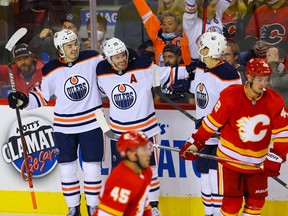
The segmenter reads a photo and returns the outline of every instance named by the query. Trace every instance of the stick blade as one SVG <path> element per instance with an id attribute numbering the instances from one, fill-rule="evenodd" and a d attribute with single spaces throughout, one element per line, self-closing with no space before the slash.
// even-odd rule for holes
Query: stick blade
<path id="1" fill-rule="evenodd" d="M 27 29 L 25 28 L 21 28 L 17 30 L 12 36 L 7 43 L 5 47 L 5 49 L 9 50 L 10 52 L 12 49 L 21 38 L 27 33 Z"/>

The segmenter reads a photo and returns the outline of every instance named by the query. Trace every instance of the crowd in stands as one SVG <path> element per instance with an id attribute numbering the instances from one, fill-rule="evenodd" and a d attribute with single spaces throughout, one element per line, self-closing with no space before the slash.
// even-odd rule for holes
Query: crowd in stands
<path id="1" fill-rule="evenodd" d="M 288 68 L 287 57 L 287 34 L 288 22 L 284 15 L 288 12 L 288 2 L 284 0 L 271 1 L 263 0 L 250 1 L 246 0 L 209 0 L 205 10 L 203 0 L 180 0 L 176 1 L 154 0 L 127 0 L 118 2 L 118 9 L 114 32 L 114 36 L 124 42 L 129 49 L 133 49 L 140 56 L 145 56 L 151 58 L 160 66 L 164 66 L 163 49 L 167 45 L 173 44 L 179 47 L 181 52 L 182 63 L 186 65 L 199 59 L 197 39 L 204 31 L 216 31 L 224 35 L 228 43 L 228 47 L 222 59 L 233 65 L 238 71 L 244 84 L 247 80 L 245 74 L 245 67 L 249 59 L 256 57 L 265 58 L 273 68 L 273 76 L 269 82 L 269 86 L 279 92 L 284 98 L 287 106 L 287 85 L 285 81 Z M 0 24 L 1 32 L 0 51 L 4 54 L 6 42 L 19 27 L 26 27 L 29 31 L 19 42 L 27 45 L 36 62 L 41 60 L 44 64 L 58 56 L 53 43 L 53 34 L 62 29 L 69 29 L 78 34 L 80 43 L 80 50 L 86 50 L 91 49 L 91 28 L 97 28 L 97 50 L 101 52 L 103 43 L 108 39 L 106 35 L 108 22 L 104 16 L 97 15 L 96 26 L 91 27 L 89 17 L 86 21 L 88 25 L 84 26 L 80 18 L 80 12 L 73 9 L 73 4 L 64 1 L 56 6 L 55 2 L 39 1 L 13 0 L 9 5 L 0 5 Z M 6 75 L 7 71 L 4 66 L 12 59 L 6 54 L 0 57 L 0 85 L 1 89 L 0 96 L 5 97 L 9 80 Z M 116 1 L 97 1 L 97 5 L 113 5 Z M 84 27 L 88 37 L 81 38 L 80 27 Z M 278 58 L 271 58 L 267 53 L 279 53 Z M 179 100 L 185 102 L 194 100 Z"/>

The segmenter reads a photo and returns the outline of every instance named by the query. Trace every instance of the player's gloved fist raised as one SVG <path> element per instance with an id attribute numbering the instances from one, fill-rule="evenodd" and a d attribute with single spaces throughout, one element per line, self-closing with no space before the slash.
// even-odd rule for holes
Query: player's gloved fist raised
<path id="1" fill-rule="evenodd" d="M 195 136 L 195 134 L 192 134 L 192 138 L 191 136 L 182 147 L 179 153 L 181 159 L 186 160 L 195 160 L 199 157 L 198 156 L 193 154 L 194 153 L 200 151 L 204 148 L 205 143 L 198 140 Z"/>
<path id="2" fill-rule="evenodd" d="M 269 177 L 275 177 L 279 175 L 280 175 L 280 171 L 279 173 L 281 166 L 282 161 L 283 163 L 283 159 L 274 153 L 273 152 L 269 152 L 267 155 L 266 160 L 264 162 L 264 171 L 266 176 Z"/>
<path id="3" fill-rule="evenodd" d="M 10 108 L 15 109 L 17 106 L 20 110 L 21 109 L 25 108 L 28 104 L 29 103 L 29 99 L 27 95 L 24 93 L 16 91 L 17 92 L 12 92 L 9 94 L 7 100 L 8 98 L 8 103 Z"/>

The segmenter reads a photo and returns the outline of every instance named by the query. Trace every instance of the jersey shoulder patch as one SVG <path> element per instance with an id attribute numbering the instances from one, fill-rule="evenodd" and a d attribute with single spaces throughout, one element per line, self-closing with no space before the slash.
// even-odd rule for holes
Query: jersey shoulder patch
<path id="1" fill-rule="evenodd" d="M 63 66 L 65 65 L 58 60 L 59 59 L 55 59 L 53 60 L 52 60 L 45 64 L 42 69 L 42 76 L 45 76 L 50 72 L 58 68 L 59 67 Z"/>
<path id="2" fill-rule="evenodd" d="M 129 63 L 127 70 L 129 71 L 137 69 L 141 69 L 141 68 L 145 69 L 149 67 L 152 63 L 151 59 L 150 59 L 147 57 L 139 57 L 135 59 L 130 62 Z"/>
<path id="3" fill-rule="evenodd" d="M 88 59 L 92 57 L 97 57 L 101 55 L 96 51 L 94 50 L 84 50 L 86 51 L 81 51 L 79 54 L 79 56 L 77 60 L 76 60 L 77 62 Z"/>
<path id="4" fill-rule="evenodd" d="M 237 71 L 233 66 L 226 62 L 223 62 L 223 63 L 219 65 L 216 67 L 210 69 L 210 72 L 214 74 L 220 78 L 222 80 L 231 80 L 240 79 L 239 75 Z"/>
<path id="5" fill-rule="evenodd" d="M 115 73 L 115 69 L 114 71 L 111 65 L 108 61 L 109 60 L 102 60 L 104 61 L 100 61 L 97 66 L 96 68 L 96 72 L 97 76 L 106 74 Z"/>

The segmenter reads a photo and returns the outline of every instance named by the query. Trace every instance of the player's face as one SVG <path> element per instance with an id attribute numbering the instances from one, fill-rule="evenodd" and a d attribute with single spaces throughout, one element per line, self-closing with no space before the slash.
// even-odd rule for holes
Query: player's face
<path id="1" fill-rule="evenodd" d="M 254 91 L 260 94 L 263 93 L 264 89 L 266 88 L 269 81 L 270 76 L 254 76 L 253 79 L 253 84 L 252 86 Z"/>
<path id="2" fill-rule="evenodd" d="M 174 67 L 178 65 L 179 64 L 178 59 L 179 59 L 178 56 L 171 52 L 165 52 L 163 53 L 164 65 L 167 66 Z"/>
<path id="3" fill-rule="evenodd" d="M 68 42 L 63 45 L 64 50 L 65 54 L 65 56 L 66 56 L 68 60 L 66 61 L 71 62 L 72 62 L 76 60 L 78 58 L 79 52 L 79 45 L 78 40 L 73 40 L 75 41 Z"/>
<path id="4" fill-rule="evenodd" d="M 136 152 L 138 156 L 139 163 L 140 163 L 142 168 L 145 168 L 149 166 L 150 159 L 152 151 L 152 146 L 150 142 L 149 144 L 141 146 L 136 149 Z"/>
<path id="5" fill-rule="evenodd" d="M 210 19 L 214 18 L 216 16 L 217 4 L 218 0 L 212 0 L 208 6 L 207 7 L 207 18 Z"/>
<path id="6" fill-rule="evenodd" d="M 162 22 L 161 24 L 163 33 L 172 33 L 176 32 L 178 25 L 177 20 L 176 22 L 175 17 L 171 16 L 166 16 L 168 17 L 164 17 Z"/>
<path id="7" fill-rule="evenodd" d="M 114 66 L 115 67 L 119 70 L 125 70 L 127 66 L 127 56 L 125 51 L 123 52 L 111 57 L 111 60 Z"/>
<path id="8" fill-rule="evenodd" d="M 16 65 L 19 70 L 23 75 L 23 76 L 27 76 L 30 75 L 33 71 L 33 64 L 32 66 L 33 61 L 33 57 L 29 55 L 30 56 L 24 56 L 16 58 L 14 61 Z"/>

